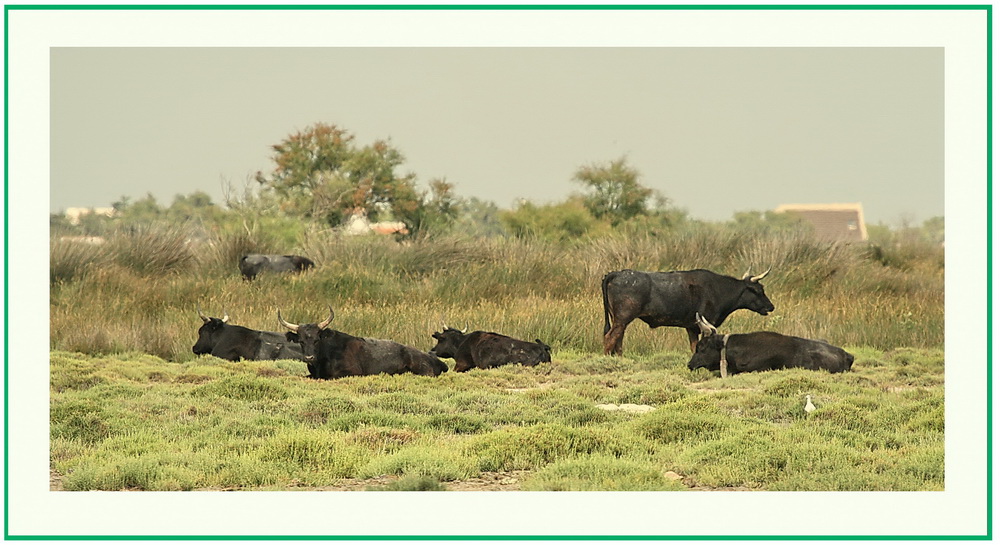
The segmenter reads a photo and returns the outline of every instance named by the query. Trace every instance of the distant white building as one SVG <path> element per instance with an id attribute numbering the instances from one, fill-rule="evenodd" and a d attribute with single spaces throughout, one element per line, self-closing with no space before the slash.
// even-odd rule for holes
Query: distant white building
<path id="1" fill-rule="evenodd" d="M 81 217 L 90 214 L 96 214 L 108 217 L 114 217 L 116 210 L 112 207 L 95 207 L 91 208 L 75 207 L 68 207 L 64 213 L 68 220 L 73 225 L 79 225 Z"/>
<path id="2" fill-rule="evenodd" d="M 106 243 L 106 238 L 99 236 L 62 236 L 58 239 L 62 242 L 76 243 L 94 245 L 101 245 Z"/>
<path id="3" fill-rule="evenodd" d="M 838 203 L 836 204 L 782 204 L 774 210 L 779 213 L 791 213 L 799 216 L 814 226 L 816 237 L 822 240 L 831 241 L 864 241 L 868 239 L 861 203 Z"/>

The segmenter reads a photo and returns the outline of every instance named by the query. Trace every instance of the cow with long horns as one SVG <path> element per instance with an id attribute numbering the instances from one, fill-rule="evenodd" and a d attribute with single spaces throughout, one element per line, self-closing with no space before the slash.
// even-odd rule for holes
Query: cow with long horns
<path id="1" fill-rule="evenodd" d="M 695 317 L 697 312 L 717 328 L 733 312 L 739 309 L 747 309 L 765 315 L 774 310 L 774 306 L 768 298 L 760 281 L 770 272 L 770 268 L 762 274 L 751 276 L 750 269 L 739 279 L 702 269 L 686 271 L 656 272 L 645 272 L 626 269 L 607 273 L 602 282 L 605 323 L 603 340 L 605 354 L 621 355 L 623 337 L 627 326 L 638 317 L 652 328 L 667 326 L 686 328 L 689 337 L 691 349 L 693 353 L 700 333 Z"/>
<path id="2" fill-rule="evenodd" d="M 304 358 L 309 366 L 311 378 L 330 379 L 350 376 L 411 373 L 428 376 L 436 376 L 448 370 L 444 362 L 432 355 L 414 348 L 389 340 L 356 337 L 333 329 L 328 329 L 335 315 L 331 307 L 329 317 L 321 322 L 297 324 L 286 321 L 278 310 L 278 322 L 290 331 L 285 336 L 290 341 L 300 343 L 304 353 Z"/>
<path id="3" fill-rule="evenodd" d="M 542 362 L 551 362 L 551 348 L 538 339 L 533 342 L 524 341 L 493 332 L 479 331 L 468 333 L 468 325 L 463 331 L 443 325 L 443 331 L 431 334 L 438 344 L 429 352 L 436 356 L 456 359 L 455 371 L 463 372 L 475 367 L 485 369 L 516 363 L 527 366 L 535 366 Z"/>
<path id="4" fill-rule="evenodd" d="M 688 363 L 688 369 L 706 368 L 711 371 L 720 371 L 723 377 L 728 374 L 789 368 L 803 368 L 813 370 L 826 370 L 832 373 L 850 371 L 855 356 L 839 348 L 823 341 L 784 335 L 766 331 L 738 334 L 719 335 L 716 327 L 699 315 L 697 320 L 703 336 L 698 342 L 694 353 Z"/>
<path id="5" fill-rule="evenodd" d="M 208 317 L 198 308 L 197 312 L 203 323 L 198 332 L 198 339 L 192 349 L 196 355 L 207 354 L 232 361 L 247 360 L 269 360 L 286 359 L 303 360 L 303 354 L 300 346 L 296 343 L 289 342 L 284 334 L 278 332 L 260 331 L 228 323 L 231 317 L 224 310 L 222 318 Z"/>

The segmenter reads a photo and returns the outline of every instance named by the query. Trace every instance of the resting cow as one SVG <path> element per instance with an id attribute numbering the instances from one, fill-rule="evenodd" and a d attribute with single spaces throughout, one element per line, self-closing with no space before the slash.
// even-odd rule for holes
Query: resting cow
<path id="1" fill-rule="evenodd" d="M 466 371 L 474 367 L 484 369 L 517 363 L 528 366 L 535 366 L 541 362 L 551 362 L 551 348 L 537 339 L 532 343 L 496 333 L 477 331 L 466 334 L 467 328 L 461 331 L 444 325 L 443 331 L 432 335 L 438 341 L 436 346 L 429 352 L 433 355 L 448 358 L 454 358 L 456 362 L 455 370 L 461 372 Z"/>
<path id="2" fill-rule="evenodd" d="M 840 348 L 822 341 L 784 335 L 766 331 L 741 334 L 719 335 L 716 328 L 699 315 L 698 322 L 704 334 L 688 364 L 689 369 L 705 368 L 712 371 L 735 373 L 792 368 L 802 368 L 814 370 L 826 370 L 832 373 L 850 371 L 855 356 Z"/>
<path id="3" fill-rule="evenodd" d="M 434 376 L 447 371 L 446 364 L 436 357 L 420 350 L 393 341 L 358 337 L 327 328 L 335 315 L 331 307 L 329 318 L 319 323 L 294 324 L 283 320 L 279 309 L 278 316 L 279 323 L 290 330 L 285 337 L 290 341 L 301 343 L 305 361 L 309 364 L 310 376 L 314 378 L 327 379 L 361 375 L 414 373 L 419 375 Z"/>
<path id="4" fill-rule="evenodd" d="M 246 327 L 228 324 L 230 317 L 224 312 L 222 319 L 205 316 L 199 308 L 198 315 L 204 322 L 198 332 L 198 339 L 191 351 L 198 355 L 207 354 L 232 361 L 247 360 L 267 360 L 288 359 L 303 360 L 303 354 L 300 346 L 287 340 L 283 333 L 253 330 Z"/>
<path id="5" fill-rule="evenodd" d="M 604 353 L 621 355 L 625 328 L 638 317 L 652 328 L 667 326 L 682 327 L 687 330 L 693 353 L 700 332 L 695 319 L 696 312 L 718 327 L 733 312 L 739 309 L 748 309 L 765 316 L 775 308 L 766 295 L 760 281 L 769 273 L 770 269 L 759 275 L 752 276 L 749 270 L 739 279 L 714 273 L 707 270 L 700 269 L 691 271 L 647 272 L 624 270 L 607 273 L 602 282 L 605 323 L 604 332 Z"/>
<path id="6" fill-rule="evenodd" d="M 279 255 L 249 254 L 242 257 L 239 262 L 239 269 L 243 276 L 248 280 L 253 280 L 257 274 L 264 271 L 275 272 L 300 272 L 308 269 L 314 266 L 314 262 L 307 258 L 302 256 L 292 255 Z"/>

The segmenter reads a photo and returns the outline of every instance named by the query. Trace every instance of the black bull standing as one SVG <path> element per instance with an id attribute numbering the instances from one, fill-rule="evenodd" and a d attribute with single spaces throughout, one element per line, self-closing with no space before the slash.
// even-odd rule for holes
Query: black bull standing
<path id="1" fill-rule="evenodd" d="M 711 371 L 720 371 L 723 377 L 731 373 L 771 370 L 796 367 L 814 370 L 826 370 L 832 373 L 849 371 L 853 363 L 854 356 L 840 348 L 822 341 L 784 335 L 766 331 L 743 334 L 719 335 L 712 325 L 699 318 L 699 324 L 704 334 L 688 364 L 689 369 L 705 368 Z"/>
<path id="2" fill-rule="evenodd" d="M 771 270 L 752 277 L 749 270 L 739 279 L 701 269 L 688 271 L 644 272 L 629 269 L 607 273 L 602 282 L 605 321 L 604 336 L 604 353 L 621 355 L 625 328 L 638 317 L 652 328 L 665 326 L 682 327 L 687 330 L 692 353 L 698 340 L 700 331 L 695 316 L 697 312 L 715 326 L 719 326 L 734 310 L 747 309 L 765 316 L 775 308 L 766 295 L 760 282 Z"/>

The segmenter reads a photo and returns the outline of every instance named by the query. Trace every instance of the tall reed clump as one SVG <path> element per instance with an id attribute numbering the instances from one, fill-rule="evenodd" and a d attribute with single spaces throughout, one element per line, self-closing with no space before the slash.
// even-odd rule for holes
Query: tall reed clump
<path id="1" fill-rule="evenodd" d="M 189 243 L 190 235 L 185 229 L 177 227 L 137 227 L 117 233 L 109 241 L 109 249 L 113 262 L 144 275 L 157 275 L 184 270 L 195 263 L 195 256 Z"/>
<path id="2" fill-rule="evenodd" d="M 90 243 L 73 240 L 62 240 L 56 239 L 50 242 L 50 284 L 69 282 L 80 279 L 90 270 L 94 267 L 106 264 L 111 256 L 104 243 Z"/>

